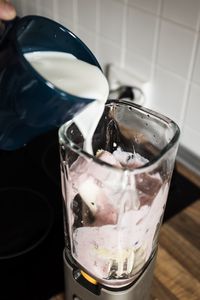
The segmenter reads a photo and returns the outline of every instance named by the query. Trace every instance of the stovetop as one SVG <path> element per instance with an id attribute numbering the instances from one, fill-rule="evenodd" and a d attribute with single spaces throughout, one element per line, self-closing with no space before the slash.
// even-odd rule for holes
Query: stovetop
<path id="1" fill-rule="evenodd" d="M 0 300 L 44 300 L 48 299 L 55 294 L 63 290 L 63 259 L 62 257 L 64 245 L 62 200 L 61 196 L 60 175 L 60 168 L 57 130 L 54 130 L 42 136 L 41 136 L 19 150 L 9 152 L 5 151 L 0 151 L 0 166 L 1 170 L 0 191 Z"/>

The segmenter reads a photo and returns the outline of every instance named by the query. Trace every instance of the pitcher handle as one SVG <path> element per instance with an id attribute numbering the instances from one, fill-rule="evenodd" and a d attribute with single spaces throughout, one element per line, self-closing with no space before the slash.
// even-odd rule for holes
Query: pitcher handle
<path id="1" fill-rule="evenodd" d="M 18 19 L 21 19 L 17 16 L 16 18 L 10 21 L 4 21 L 0 20 L 0 50 L 3 45 L 6 38 L 9 32 L 13 27 Z"/>

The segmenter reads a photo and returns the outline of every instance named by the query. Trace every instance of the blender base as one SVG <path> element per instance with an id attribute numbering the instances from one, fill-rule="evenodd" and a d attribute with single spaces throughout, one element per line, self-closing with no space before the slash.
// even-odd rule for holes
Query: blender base
<path id="1" fill-rule="evenodd" d="M 154 269 L 156 258 L 156 252 L 152 258 L 148 265 L 135 282 L 131 285 L 122 289 L 110 289 L 103 286 L 98 288 L 99 293 L 94 292 L 87 287 L 86 287 L 75 279 L 73 273 L 73 269 L 66 259 L 65 254 L 64 255 L 64 262 L 65 284 L 65 300 L 117 300 L 149 300 L 151 287 L 153 276 Z"/>

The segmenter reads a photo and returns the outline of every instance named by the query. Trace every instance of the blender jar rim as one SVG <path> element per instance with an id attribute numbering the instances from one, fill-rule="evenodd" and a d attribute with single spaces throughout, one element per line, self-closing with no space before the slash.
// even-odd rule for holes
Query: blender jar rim
<path id="1" fill-rule="evenodd" d="M 107 167 L 119 172 L 129 172 L 133 174 L 139 174 L 145 172 L 151 172 L 167 154 L 169 150 L 175 146 L 178 142 L 180 135 L 180 129 L 178 125 L 174 121 L 160 113 L 154 111 L 148 108 L 143 107 L 128 100 L 120 99 L 119 100 L 115 99 L 116 100 L 109 99 L 104 106 L 109 106 L 113 104 L 120 105 L 127 105 L 148 114 L 153 116 L 161 120 L 170 126 L 174 128 L 174 135 L 166 146 L 161 150 L 159 154 L 142 166 L 131 169 L 125 167 L 121 168 L 112 165 L 100 159 L 99 158 L 88 153 L 81 148 L 75 143 L 71 140 L 69 138 L 66 133 L 68 128 L 74 123 L 73 119 L 67 122 L 60 127 L 58 132 L 59 138 L 59 142 L 62 147 L 71 149 L 72 150 L 79 155 L 88 159 L 92 159 L 93 160 L 100 165 Z"/>

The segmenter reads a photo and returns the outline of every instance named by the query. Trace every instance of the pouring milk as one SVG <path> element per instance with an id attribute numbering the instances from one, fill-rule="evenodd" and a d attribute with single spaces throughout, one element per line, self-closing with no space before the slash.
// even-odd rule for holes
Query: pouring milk
<path id="1" fill-rule="evenodd" d="M 35 52 L 31 52 L 24 55 L 26 59 L 38 73 L 52 85 L 68 93 L 79 97 L 98 100 L 91 103 L 81 112 L 74 117 L 74 121 L 83 135 L 85 141 L 84 144 L 84 150 L 93 155 L 92 142 L 92 137 L 104 110 L 105 103 L 107 99 L 109 91 L 108 83 L 103 73 L 98 67 L 85 62 L 78 59 L 74 56 L 68 53 L 52 51 L 37 51 Z"/>

